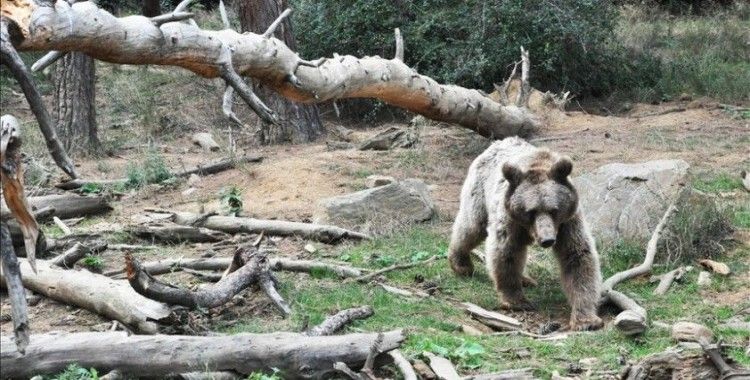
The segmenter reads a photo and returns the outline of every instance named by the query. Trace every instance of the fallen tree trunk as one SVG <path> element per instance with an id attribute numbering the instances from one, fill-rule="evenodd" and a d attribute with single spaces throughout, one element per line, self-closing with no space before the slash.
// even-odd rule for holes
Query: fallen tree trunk
<path id="1" fill-rule="evenodd" d="M 20 260 L 20 264 L 23 286 L 28 289 L 52 299 L 63 303 L 80 307 L 121 323 L 131 329 L 141 333 L 153 334 L 158 332 L 158 321 L 167 319 L 172 313 L 169 307 L 162 303 L 151 300 L 136 293 L 126 281 L 111 279 L 105 276 L 82 270 L 67 270 L 53 266 L 46 260 L 37 260 L 38 273 L 34 273 L 26 260 Z"/>
<path id="2" fill-rule="evenodd" d="M 31 209 L 41 209 L 49 207 L 54 210 L 53 215 L 61 219 L 65 219 L 97 215 L 111 211 L 112 207 L 110 206 L 106 197 L 100 196 L 81 196 L 73 194 L 62 194 L 58 195 L 50 195 L 26 198 Z M 4 218 L 8 212 L 7 207 L 3 201 L 1 211 Z"/>
<path id="3" fill-rule="evenodd" d="M 442 85 L 407 66 L 399 56 L 393 59 L 344 56 L 307 62 L 271 34 L 238 33 L 232 30 L 207 31 L 190 24 L 158 21 L 139 16 L 116 18 L 90 2 L 81 2 L 70 5 L 65 2 L 57 2 L 54 7 L 30 0 L 17 2 L 4 1 L 4 17 L 17 25 L 20 32 L 13 40 L 18 50 L 57 51 L 81 51 L 98 60 L 124 64 L 152 64 L 180 66 L 208 78 L 223 77 L 266 122 L 276 122 L 276 115 L 259 101 L 247 86 L 242 86 L 239 75 L 250 77 L 292 100 L 303 102 L 321 102 L 344 98 L 376 98 L 435 120 L 456 123 L 492 138 L 528 134 L 540 124 L 525 107 L 501 105 L 478 91 L 451 85 Z"/>
<path id="4" fill-rule="evenodd" d="M 189 169 L 173 173 L 174 176 L 181 178 L 188 177 L 193 174 L 204 175 L 214 174 L 234 168 L 239 164 L 258 162 L 263 160 L 263 156 L 253 155 L 246 155 L 246 156 L 235 158 L 225 158 L 203 165 L 198 165 L 194 168 Z M 55 187 L 64 190 L 75 190 L 87 184 L 92 184 L 101 187 L 109 187 L 127 183 L 127 178 L 119 178 L 121 179 L 97 180 L 77 179 L 64 182 L 55 185 Z"/>
<path id="5" fill-rule="evenodd" d="M 4 378 L 27 379 L 38 374 L 48 374 L 60 372 L 70 363 L 76 363 L 85 368 L 95 368 L 101 373 L 117 369 L 125 375 L 163 378 L 167 375 L 197 371 L 232 371 L 246 376 L 253 372 L 271 372 L 277 368 L 284 379 L 313 379 L 329 377 L 334 374 L 333 363 L 342 362 L 353 368 L 361 367 L 368 356 L 370 348 L 380 334 L 370 333 L 310 337 L 294 333 L 244 334 L 218 336 L 130 335 L 124 332 L 103 332 L 99 333 L 70 333 L 33 335 L 25 355 L 21 355 L 7 337 L 2 336 L 0 359 Z M 385 352 L 398 348 L 405 337 L 401 330 L 382 333 L 381 352 Z M 148 360 L 143 359 L 147 352 Z"/>
<path id="6" fill-rule="evenodd" d="M 238 233 L 244 233 L 257 234 L 262 232 L 271 236 L 296 236 L 328 243 L 334 243 L 344 239 L 351 239 L 356 240 L 369 239 L 368 235 L 334 226 L 287 221 L 271 220 L 226 216 L 211 216 L 205 217 L 199 214 L 178 211 L 172 213 L 174 222 L 181 225 L 198 226 L 233 234 Z"/>
<path id="7" fill-rule="evenodd" d="M 178 225 L 171 226 L 155 225 L 147 226 L 135 226 L 127 230 L 130 234 L 144 239 L 166 243 L 197 242 L 217 242 L 229 238 L 229 235 L 221 232 L 204 228 Z"/>

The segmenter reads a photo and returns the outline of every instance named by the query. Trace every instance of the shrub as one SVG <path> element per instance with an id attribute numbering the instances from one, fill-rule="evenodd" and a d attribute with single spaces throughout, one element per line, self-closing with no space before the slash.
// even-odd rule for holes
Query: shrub
<path id="1" fill-rule="evenodd" d="M 500 82 L 508 75 L 514 62 L 519 60 L 519 46 L 530 49 L 532 60 L 532 85 L 543 90 L 570 90 L 574 93 L 597 95 L 608 93 L 620 87 L 628 87 L 641 82 L 653 83 L 653 72 L 658 73 L 658 64 L 639 55 L 630 57 L 614 37 L 617 12 L 610 2 L 598 0 L 513 0 L 498 2 L 471 0 L 460 2 L 440 0 L 412 2 L 385 2 L 376 0 L 332 1 L 293 0 L 292 4 L 296 10 L 294 15 L 295 31 L 301 55 L 308 58 L 331 56 L 334 52 L 359 56 L 372 55 L 392 57 L 395 48 L 393 29 L 400 26 L 405 39 L 405 63 L 441 82 L 476 88 L 491 89 L 493 82 Z"/>
<path id="2" fill-rule="evenodd" d="M 126 176 L 127 180 L 125 184 L 125 188 L 139 188 L 147 184 L 161 183 L 174 177 L 167 167 L 162 156 L 157 151 L 149 151 L 141 164 L 130 163 L 126 170 Z"/>

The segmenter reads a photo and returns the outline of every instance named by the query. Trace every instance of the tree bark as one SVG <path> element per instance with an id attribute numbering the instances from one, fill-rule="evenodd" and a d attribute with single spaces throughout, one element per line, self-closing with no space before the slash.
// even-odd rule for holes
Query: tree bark
<path id="1" fill-rule="evenodd" d="M 82 53 L 74 52 L 66 55 L 58 61 L 55 73 L 55 92 L 54 111 L 56 119 L 56 130 L 67 152 L 76 153 L 83 153 L 99 147 L 97 132 L 95 101 L 95 64 L 92 58 Z"/>
<path id="2" fill-rule="evenodd" d="M 310 337 L 295 333 L 241 334 L 219 336 L 133 335 L 129 336 L 124 332 L 86 333 L 56 333 L 33 335 L 25 355 L 21 355 L 7 337 L 2 337 L 0 364 L 3 369 L 3 378 L 26 379 L 38 374 L 50 374 L 62 371 L 70 363 L 76 363 L 85 368 L 95 368 L 101 373 L 116 369 L 127 375 L 138 377 L 164 378 L 168 375 L 197 371 L 232 371 L 246 376 L 254 372 L 270 372 L 277 368 L 284 379 L 311 379 L 328 378 L 335 374 L 333 363 L 342 362 L 353 368 L 361 367 L 369 354 L 370 348 L 380 334 L 374 333 L 360 333 L 344 335 Z M 384 353 L 399 347 L 405 337 L 402 331 L 396 330 L 383 333 L 380 348 Z"/>
<path id="3" fill-rule="evenodd" d="M 311 141 L 324 133 L 317 106 L 313 104 L 302 104 L 286 99 L 271 88 L 266 87 L 262 84 L 255 84 L 254 89 L 256 94 L 273 110 L 280 116 L 281 120 L 278 126 L 268 125 L 263 130 L 265 143 L 276 143 L 290 141 Z M 288 6 L 286 0 L 250 0 L 237 2 L 242 31 L 262 34 L 279 16 Z M 274 34 L 292 50 L 297 50 L 291 20 L 287 17 L 281 23 Z"/>
<path id="4" fill-rule="evenodd" d="M 158 16 L 162 13 L 160 4 L 160 0 L 143 0 L 142 7 L 142 15 L 149 17 L 153 17 Z"/>
<path id="5" fill-rule="evenodd" d="M 231 66 L 233 73 L 252 78 L 292 100 L 313 103 L 345 98 L 375 98 L 435 120 L 459 124 L 489 138 L 502 138 L 515 135 L 528 135 L 541 126 L 540 121 L 525 107 L 501 105 L 478 91 L 451 85 L 441 85 L 431 78 L 421 75 L 398 59 L 343 56 L 312 61 L 304 60 L 278 39 L 252 33 L 241 34 L 231 30 L 207 31 L 192 25 L 178 22 L 158 23 L 141 16 L 117 18 L 90 2 L 81 2 L 71 5 L 59 0 L 54 7 L 41 5 L 33 0 L 3 3 L 3 16 L 17 25 L 13 44 L 20 50 L 40 50 L 81 51 L 96 59 L 112 63 L 172 65 L 182 67 L 208 78 L 222 77 L 241 93 L 244 100 L 257 108 L 258 104 L 226 69 Z M 274 118 L 263 115 L 268 121 Z"/>
<path id="6" fill-rule="evenodd" d="M 37 210 L 45 208 L 49 208 L 54 210 L 52 215 L 62 219 L 66 219 L 96 215 L 108 212 L 112 210 L 111 206 L 108 202 L 107 198 L 102 196 L 81 196 L 73 194 L 50 195 L 27 198 L 28 205 L 33 209 Z M 5 202 L 0 202 L 0 211 L 3 215 L 7 215 L 8 211 Z"/>

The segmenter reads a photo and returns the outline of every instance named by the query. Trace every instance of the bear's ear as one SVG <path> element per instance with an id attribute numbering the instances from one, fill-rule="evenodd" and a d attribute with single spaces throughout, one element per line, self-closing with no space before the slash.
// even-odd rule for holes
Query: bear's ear
<path id="1" fill-rule="evenodd" d="M 561 157 L 558 161 L 553 164 L 550 170 L 549 177 L 554 180 L 562 182 L 569 176 L 572 171 L 572 161 L 567 157 Z"/>
<path id="2" fill-rule="evenodd" d="M 503 176 L 509 183 L 511 187 L 517 187 L 520 183 L 522 179 L 523 175 L 522 171 L 516 166 L 510 163 L 505 162 L 502 167 L 502 172 Z"/>

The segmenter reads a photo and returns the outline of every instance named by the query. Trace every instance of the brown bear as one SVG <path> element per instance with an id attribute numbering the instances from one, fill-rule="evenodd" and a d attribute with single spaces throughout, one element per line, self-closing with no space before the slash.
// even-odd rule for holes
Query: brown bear
<path id="1" fill-rule="evenodd" d="M 521 290 L 525 279 L 523 274 L 527 255 L 527 246 L 535 242 L 545 248 L 552 248 L 560 265 L 562 287 L 571 307 L 570 328 L 574 330 L 587 330 L 601 328 L 602 322 L 596 313 L 601 284 L 601 278 L 598 254 L 579 207 L 577 192 L 568 178 L 573 166 L 570 159 L 545 149 L 538 148 L 519 138 L 511 137 L 494 143 L 472 163 L 461 192 L 460 208 L 454 223 L 448 256 L 453 271 L 460 275 L 472 275 L 473 269 L 470 252 L 486 238 L 486 266 L 498 292 L 502 295 L 501 306 L 518 310 L 534 309 Z"/>

